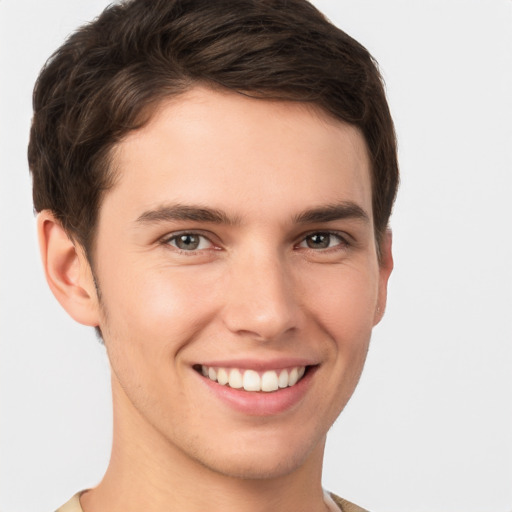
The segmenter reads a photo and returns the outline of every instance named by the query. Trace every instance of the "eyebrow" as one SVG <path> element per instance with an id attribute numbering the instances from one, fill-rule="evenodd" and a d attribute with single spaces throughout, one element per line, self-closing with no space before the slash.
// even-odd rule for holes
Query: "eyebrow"
<path id="1" fill-rule="evenodd" d="M 295 216 L 294 221 L 299 224 L 314 223 L 321 223 L 344 219 L 354 219 L 364 221 L 365 223 L 369 223 L 370 219 L 366 211 L 361 207 L 355 203 L 350 201 L 343 201 L 343 202 L 332 204 L 316 208 L 306 210 Z"/>
<path id="2" fill-rule="evenodd" d="M 175 204 L 162 206 L 142 213 L 136 220 L 136 224 L 151 224 L 163 222 L 184 221 L 201 222 L 214 224 L 237 225 L 241 224 L 241 220 L 238 216 L 232 217 L 222 210 L 198 206 L 190 205 Z M 369 223 L 369 216 L 364 209 L 355 203 L 350 201 L 345 201 L 305 210 L 294 216 L 293 221 L 298 224 L 321 223 L 344 219 L 354 219 L 363 221 Z"/>
<path id="3" fill-rule="evenodd" d="M 178 204 L 167 206 L 162 206 L 155 209 L 144 212 L 137 218 L 136 223 L 145 224 L 150 224 L 162 222 L 183 221 L 190 221 L 232 225 L 239 224 L 239 219 L 231 217 L 221 210 L 196 206 L 183 205 Z"/>

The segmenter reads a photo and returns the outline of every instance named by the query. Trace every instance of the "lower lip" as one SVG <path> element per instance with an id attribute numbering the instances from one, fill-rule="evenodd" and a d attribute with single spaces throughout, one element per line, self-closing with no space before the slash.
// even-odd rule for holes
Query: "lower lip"
<path id="1" fill-rule="evenodd" d="M 281 389 L 271 392 L 249 392 L 242 389 L 234 389 L 226 385 L 222 385 L 196 372 L 198 376 L 204 383 L 212 394 L 230 407 L 230 408 L 247 415 L 258 416 L 268 416 L 283 413 L 297 406 L 302 400 L 306 394 L 312 380 L 316 367 L 309 367 L 305 375 L 293 386 Z"/>

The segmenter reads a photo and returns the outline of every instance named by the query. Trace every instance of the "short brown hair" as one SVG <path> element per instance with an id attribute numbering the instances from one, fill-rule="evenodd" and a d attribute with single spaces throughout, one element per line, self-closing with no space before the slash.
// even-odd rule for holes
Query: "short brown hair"
<path id="1" fill-rule="evenodd" d="M 28 153 L 30 170 L 33 176 L 33 196 L 35 210 L 51 209 L 70 236 L 82 245 L 90 258 L 99 208 L 103 194 L 113 184 L 114 173 L 109 164 L 113 147 L 129 132 L 143 126 L 149 119 L 154 108 L 162 98 L 180 94 L 199 84 L 225 88 L 258 97 L 307 102 L 317 105 L 336 118 L 359 128 L 366 140 L 372 167 L 372 196 L 375 233 L 378 242 L 387 226 L 398 184 L 398 169 L 395 133 L 380 74 L 375 61 L 363 46 L 332 24 L 306 0 L 129 0 L 107 7 L 97 19 L 75 32 L 50 58 L 40 73 L 33 94 L 34 114 Z"/>

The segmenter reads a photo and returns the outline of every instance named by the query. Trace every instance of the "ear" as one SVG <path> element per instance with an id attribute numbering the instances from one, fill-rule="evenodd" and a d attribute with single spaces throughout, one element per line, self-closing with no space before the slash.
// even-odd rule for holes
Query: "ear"
<path id="1" fill-rule="evenodd" d="M 378 295 L 374 319 L 374 325 L 378 324 L 381 320 L 385 311 L 387 299 L 387 287 L 389 278 L 394 266 L 392 252 L 392 234 L 390 230 L 387 230 L 382 238 L 380 246 L 379 276 Z"/>
<path id="2" fill-rule="evenodd" d="M 99 326 L 99 304 L 92 272 L 83 249 L 71 240 L 59 222 L 49 210 L 43 210 L 37 217 L 38 234 L 41 257 L 47 281 L 55 297 L 73 319 L 82 324 L 92 326 Z"/>

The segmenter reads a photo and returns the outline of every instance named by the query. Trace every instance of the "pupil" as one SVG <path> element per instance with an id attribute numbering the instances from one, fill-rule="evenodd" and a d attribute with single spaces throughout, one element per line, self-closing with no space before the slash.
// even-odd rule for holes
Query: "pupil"
<path id="1" fill-rule="evenodd" d="M 178 237 L 177 242 L 177 246 L 181 249 L 189 250 L 193 250 L 197 248 L 199 244 L 199 237 L 195 235 L 193 235 L 185 234 Z"/>
<path id="2" fill-rule="evenodd" d="M 311 248 L 326 248 L 329 246 L 330 240 L 330 235 L 326 234 L 316 234 L 309 237 L 308 242 L 308 246 Z"/>

